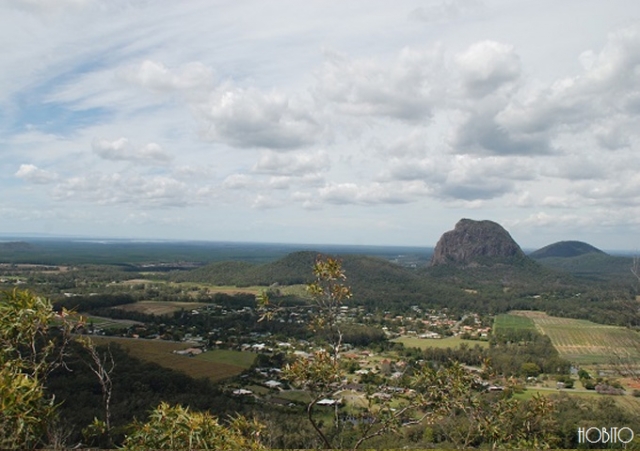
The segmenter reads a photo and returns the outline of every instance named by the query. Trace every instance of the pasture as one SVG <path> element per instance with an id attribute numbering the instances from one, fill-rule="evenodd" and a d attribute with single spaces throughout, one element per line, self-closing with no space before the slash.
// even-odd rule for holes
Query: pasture
<path id="1" fill-rule="evenodd" d="M 183 310 L 191 310 L 206 306 L 206 303 L 190 302 L 164 301 L 139 301 L 132 304 L 126 304 L 117 306 L 112 308 L 132 312 L 136 312 L 153 315 L 169 315 L 177 311 Z"/>
<path id="2" fill-rule="evenodd" d="M 91 315 L 82 314 L 81 316 L 88 325 L 92 323 L 94 327 L 104 329 L 119 329 L 141 324 L 140 322 L 132 320 L 122 319 L 115 319 Z"/>
<path id="3" fill-rule="evenodd" d="M 243 293 L 253 294 L 256 295 L 270 287 L 266 286 L 257 286 L 259 285 L 238 287 L 233 285 L 219 285 L 196 282 L 169 282 L 168 285 L 176 287 L 205 289 L 208 294 L 213 294 L 220 293 L 232 295 Z M 197 295 L 197 292 L 193 292 L 193 295 Z"/>
<path id="4" fill-rule="evenodd" d="M 211 351 L 212 355 L 206 358 L 198 358 L 174 354 L 173 351 L 185 349 L 191 346 L 184 343 L 161 340 L 151 340 L 114 337 L 106 337 L 90 336 L 91 340 L 97 345 L 116 343 L 129 351 L 130 355 L 145 361 L 156 363 L 164 367 L 183 372 L 188 375 L 195 378 L 208 378 L 213 381 L 217 381 L 238 375 L 246 369 L 247 357 L 237 358 L 237 364 L 227 363 L 229 356 L 216 357 L 215 351 Z M 250 354 L 253 359 L 254 354 Z M 204 353 L 203 356 L 210 353 Z"/>
<path id="5" fill-rule="evenodd" d="M 552 317 L 542 312 L 518 311 L 509 314 L 528 318 L 533 321 L 537 330 L 548 336 L 561 357 L 578 364 L 610 364 L 614 355 L 625 356 L 640 361 L 640 335 L 636 332 L 623 327 L 599 324 L 584 320 L 556 317 Z"/>
<path id="6" fill-rule="evenodd" d="M 488 341 L 474 340 L 464 340 L 458 336 L 439 339 L 424 339 L 413 336 L 403 336 L 392 340 L 394 342 L 402 343 L 406 347 L 413 347 L 421 349 L 434 348 L 455 348 L 463 344 L 472 348 L 476 345 L 483 347 L 488 347 L 489 345 Z"/>
<path id="7" fill-rule="evenodd" d="M 219 349 L 215 349 L 195 356 L 195 358 L 205 361 L 242 367 L 244 369 L 250 368 L 256 359 L 256 353 Z"/>
<path id="8" fill-rule="evenodd" d="M 502 314 L 495 317 L 494 322 L 493 330 L 496 334 L 502 331 L 511 330 L 536 330 L 535 324 L 532 319 L 528 317 L 514 314 Z"/>

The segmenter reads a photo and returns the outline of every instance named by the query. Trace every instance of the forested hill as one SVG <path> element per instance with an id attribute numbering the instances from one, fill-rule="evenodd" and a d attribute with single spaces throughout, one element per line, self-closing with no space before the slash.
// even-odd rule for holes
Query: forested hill
<path id="1" fill-rule="evenodd" d="M 547 268 L 565 272 L 595 281 L 617 282 L 619 284 L 626 284 L 630 286 L 635 286 L 635 281 L 630 270 L 633 264 L 632 258 L 610 255 L 590 244 L 578 241 L 561 241 L 544 247 L 528 255 Z"/>
<path id="2" fill-rule="evenodd" d="M 629 292 L 609 290 L 603 284 L 575 278 L 569 274 L 544 267 L 528 259 L 517 258 L 488 266 L 477 265 L 473 267 L 462 268 L 447 265 L 418 269 L 404 267 L 380 258 L 358 255 L 341 255 L 342 264 L 354 295 L 352 302 L 376 310 L 407 310 L 415 304 L 425 308 L 448 308 L 454 311 L 475 311 L 481 313 L 497 313 L 515 309 L 532 309 L 545 311 L 551 314 L 590 319 L 600 322 L 620 323 L 623 319 L 616 316 L 615 312 L 620 310 L 617 303 Z M 254 285 L 269 286 L 275 284 L 281 285 L 306 284 L 313 280 L 312 268 L 314 262 L 321 254 L 313 250 L 293 253 L 271 263 L 255 264 L 240 262 L 213 263 L 197 269 L 172 273 L 170 277 L 177 282 L 195 282 L 219 285 L 249 286 Z"/>
<path id="3" fill-rule="evenodd" d="M 194 270 L 175 273 L 171 277 L 178 282 L 196 282 L 226 285 L 246 286 L 253 285 L 269 285 L 276 284 L 283 285 L 306 284 L 313 280 L 312 268 L 316 259 L 325 255 L 315 251 L 298 251 L 290 254 L 273 262 L 262 264 L 252 264 L 244 262 L 223 262 L 210 264 Z M 372 283 L 392 284 L 390 285 L 413 283 L 417 282 L 419 278 L 415 271 L 400 266 L 381 258 L 359 255 L 341 255 L 339 257 L 348 276 L 350 284 Z"/>
<path id="4" fill-rule="evenodd" d="M 290 285 L 308 283 L 312 280 L 312 271 L 313 263 L 320 253 L 312 251 L 302 251 L 292 253 L 278 260 L 264 264 L 255 264 L 234 261 L 213 263 L 194 270 L 173 274 L 172 279 L 178 282 L 196 282 L 223 285 L 247 286 L 252 285 L 271 285 L 275 283 L 282 285 Z"/>
<path id="5" fill-rule="evenodd" d="M 603 251 L 587 243 L 579 241 L 560 241 L 546 246 L 531 253 L 529 256 L 534 259 L 540 259 L 554 257 L 574 257 L 591 253 L 606 255 Z"/>

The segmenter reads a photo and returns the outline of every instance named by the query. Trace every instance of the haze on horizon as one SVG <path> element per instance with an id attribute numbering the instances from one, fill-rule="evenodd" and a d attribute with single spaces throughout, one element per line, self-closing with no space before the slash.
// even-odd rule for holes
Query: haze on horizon
<path id="1" fill-rule="evenodd" d="M 590 1 L 470 0 L 322 2 L 256 1 L 8 0 L 0 4 L 1 67 L 0 80 L 0 233 L 218 241 L 431 246 L 461 218 L 488 219 L 502 224 L 523 248 L 536 248 L 561 240 L 582 240 L 601 249 L 637 249 L 640 218 L 640 3 L 633 0 Z"/>

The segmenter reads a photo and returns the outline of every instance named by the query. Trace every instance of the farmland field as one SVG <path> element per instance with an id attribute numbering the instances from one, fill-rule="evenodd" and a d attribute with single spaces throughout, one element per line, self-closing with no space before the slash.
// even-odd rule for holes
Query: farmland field
<path id="1" fill-rule="evenodd" d="M 115 329 L 127 327 L 134 325 L 141 324 L 140 322 L 132 320 L 122 319 L 115 319 L 91 315 L 82 314 L 81 317 L 88 323 L 92 323 L 96 328 L 109 329 Z"/>
<path id="2" fill-rule="evenodd" d="M 529 330 L 535 330 L 536 328 L 534 322 L 529 318 L 524 316 L 512 314 L 503 314 L 495 317 L 494 324 L 494 333 L 498 333 L 502 330 L 508 329 Z"/>
<path id="3" fill-rule="evenodd" d="M 252 365 L 256 357 L 256 353 L 229 350 L 217 349 L 200 354 L 195 357 L 197 359 L 212 362 L 237 366 L 247 369 Z"/>
<path id="4" fill-rule="evenodd" d="M 168 285 L 176 287 L 206 289 L 209 294 L 222 293 L 231 295 L 243 293 L 256 294 L 260 293 L 261 291 L 270 288 L 267 286 L 260 286 L 256 285 L 252 286 L 244 286 L 240 287 L 232 285 L 217 285 L 208 283 L 194 282 L 169 282 Z"/>
<path id="5" fill-rule="evenodd" d="M 415 347 L 420 349 L 433 348 L 454 348 L 464 344 L 472 348 L 477 344 L 482 347 L 488 347 L 488 341 L 472 340 L 464 340 L 459 337 L 450 337 L 439 339 L 424 339 L 413 336 L 402 336 L 391 341 L 401 343 L 406 347 Z"/>
<path id="6" fill-rule="evenodd" d="M 542 312 L 523 311 L 511 312 L 511 315 L 527 317 L 532 320 L 537 330 L 548 336 L 562 357 L 573 362 L 581 364 L 603 364 L 610 363 L 613 353 L 617 352 L 623 355 L 628 355 L 632 358 L 640 360 L 638 353 L 640 346 L 640 335 L 636 332 L 622 327 L 598 324 L 589 321 L 566 318 L 552 317 Z"/>
<path id="7" fill-rule="evenodd" d="M 190 310 L 206 306 L 206 303 L 190 302 L 162 301 L 139 301 L 132 304 L 127 304 L 114 307 L 112 308 L 127 311 L 132 311 L 146 314 L 159 315 L 169 315 L 176 311 L 180 311 L 181 309 Z"/>
<path id="8" fill-rule="evenodd" d="M 239 359 L 239 364 L 224 363 L 215 359 L 197 358 L 173 354 L 174 350 L 186 349 L 190 346 L 184 343 L 159 340 L 131 339 L 127 338 L 91 336 L 91 340 L 98 345 L 110 343 L 116 343 L 129 351 L 131 355 L 145 361 L 156 363 L 164 367 L 183 372 L 188 375 L 195 378 L 205 377 L 215 381 L 238 375 L 246 369 L 246 358 Z"/>

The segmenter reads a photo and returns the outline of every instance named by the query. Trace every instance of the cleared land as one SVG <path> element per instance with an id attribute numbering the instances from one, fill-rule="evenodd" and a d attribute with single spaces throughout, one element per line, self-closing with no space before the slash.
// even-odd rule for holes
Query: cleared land
<path id="1" fill-rule="evenodd" d="M 472 348 L 477 344 L 482 347 L 488 347 L 489 345 L 488 341 L 474 340 L 464 340 L 459 337 L 450 337 L 439 339 L 424 339 L 413 336 L 402 336 L 391 341 L 401 343 L 406 347 L 413 347 L 421 349 L 432 348 L 454 348 L 459 347 L 462 343 Z"/>
<path id="2" fill-rule="evenodd" d="M 221 293 L 233 295 L 242 293 L 257 294 L 269 288 L 268 286 L 261 286 L 255 285 L 253 286 L 239 287 L 231 285 L 218 285 L 194 282 L 168 282 L 164 280 L 148 279 L 139 278 L 137 279 L 130 279 L 125 281 L 112 283 L 112 285 L 160 285 L 177 286 L 185 288 L 191 288 L 206 289 L 209 294 Z M 141 273 L 141 274 L 150 276 L 154 275 L 154 273 Z M 192 294 L 196 295 L 199 293 L 195 292 Z"/>
<path id="3" fill-rule="evenodd" d="M 181 310 L 181 309 L 188 310 L 196 309 L 207 305 L 206 303 L 190 302 L 162 301 L 139 301 L 139 302 L 117 306 L 112 308 L 126 311 L 130 311 L 154 315 L 168 315 Z"/>
<path id="4" fill-rule="evenodd" d="M 195 357 L 196 358 L 204 361 L 225 364 L 242 367 L 244 369 L 250 368 L 256 357 L 256 353 L 229 350 L 217 349 L 200 354 Z"/>
<path id="5" fill-rule="evenodd" d="M 195 378 L 205 377 L 217 381 L 238 375 L 247 368 L 249 357 L 245 356 L 240 357 L 241 354 L 249 354 L 252 360 L 256 354 L 237 352 L 236 364 L 227 363 L 231 357 L 227 352 L 213 351 L 202 354 L 200 358 L 172 354 L 174 350 L 180 350 L 191 347 L 187 344 L 162 340 L 150 340 L 113 337 L 101 337 L 91 336 L 92 340 L 98 345 L 110 343 L 116 343 L 127 349 L 131 355 L 140 359 L 158 364 L 164 367 L 183 372 L 188 375 Z"/>
<path id="6" fill-rule="evenodd" d="M 495 317 L 494 324 L 494 333 L 500 333 L 501 331 L 512 330 L 536 330 L 535 324 L 532 319 L 528 317 L 514 314 L 503 314 Z"/>
<path id="7" fill-rule="evenodd" d="M 566 318 L 552 317 L 543 312 L 523 311 L 513 311 L 510 315 L 525 317 L 532 320 L 537 330 L 548 336 L 562 357 L 573 362 L 581 364 L 609 364 L 615 354 L 627 356 L 640 362 L 640 335 L 636 332 L 622 327 L 598 324 L 589 321 Z"/>
<path id="8" fill-rule="evenodd" d="M 243 293 L 247 293 L 256 295 L 264 290 L 268 289 L 268 286 L 253 286 L 239 287 L 231 285 L 217 285 L 193 282 L 170 282 L 169 285 L 174 286 L 200 288 L 206 289 L 209 294 L 222 293 L 231 295 Z"/>
<path id="9" fill-rule="evenodd" d="M 107 329 L 115 329 L 127 327 L 141 324 L 143 324 L 137 321 L 124 319 L 115 319 L 91 315 L 82 314 L 81 316 L 83 317 L 87 324 L 93 323 L 94 327 L 98 328 Z"/>

